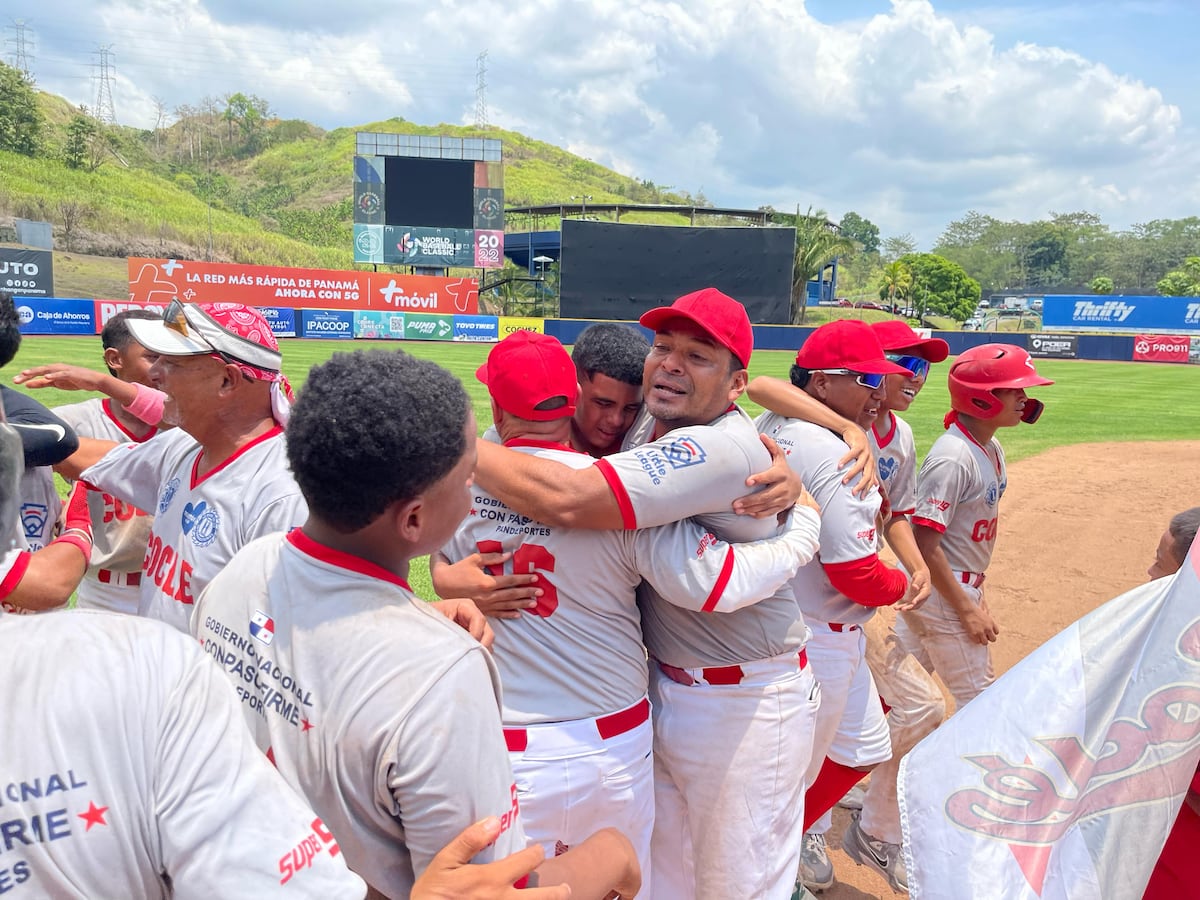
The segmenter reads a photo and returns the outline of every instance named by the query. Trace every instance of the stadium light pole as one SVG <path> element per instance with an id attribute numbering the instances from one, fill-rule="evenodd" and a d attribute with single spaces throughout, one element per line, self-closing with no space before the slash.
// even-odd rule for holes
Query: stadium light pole
<path id="1" fill-rule="evenodd" d="M 586 202 L 593 199 L 593 195 L 582 195 L 580 196 L 572 196 L 569 198 L 573 201 L 579 200 L 581 203 L 581 219 L 586 217 Z"/>

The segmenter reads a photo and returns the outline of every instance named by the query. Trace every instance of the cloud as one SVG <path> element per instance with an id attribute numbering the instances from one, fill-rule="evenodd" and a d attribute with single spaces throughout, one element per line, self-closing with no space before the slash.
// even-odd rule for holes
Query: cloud
<path id="1" fill-rule="evenodd" d="M 488 47 L 487 98 L 491 122 L 580 152 L 622 172 L 695 192 L 725 206 L 825 207 L 834 217 L 851 208 L 879 224 L 885 235 L 911 231 L 928 247 L 948 222 L 972 208 L 1007 218 L 1032 219 L 1059 210 L 1090 208 L 1118 227 L 1138 219 L 1190 214 L 1197 199 L 1195 136 L 1161 91 L 1080 53 L 1031 40 L 998 41 L 993 27 L 1020 35 L 1023 16 L 1039 23 L 1076 21 L 1092 5 L 993 6 L 946 13 L 927 0 L 897 0 L 877 15 L 838 22 L 819 21 L 797 0 L 644 2 L 541 0 L 515 5 L 488 0 L 382 3 L 361 12 L 320 4 L 236 3 L 231 0 L 98 0 L 90 4 L 50 0 L 46 14 L 115 47 L 119 76 L 118 119 L 149 125 L 156 94 L 172 105 L 239 90 L 263 95 L 282 116 L 307 118 L 327 127 L 362 124 L 398 115 L 426 124 L 473 120 L 476 53 Z M 75 33 L 60 29 L 47 36 L 67 54 Z"/>

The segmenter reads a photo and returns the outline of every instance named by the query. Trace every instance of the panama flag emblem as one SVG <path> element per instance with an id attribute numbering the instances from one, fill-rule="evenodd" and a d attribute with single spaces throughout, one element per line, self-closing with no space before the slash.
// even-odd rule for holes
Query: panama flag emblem
<path id="1" fill-rule="evenodd" d="M 273 642 L 275 624 L 273 618 L 260 610 L 256 610 L 250 621 L 249 626 L 251 635 L 265 645 L 269 645 Z"/>

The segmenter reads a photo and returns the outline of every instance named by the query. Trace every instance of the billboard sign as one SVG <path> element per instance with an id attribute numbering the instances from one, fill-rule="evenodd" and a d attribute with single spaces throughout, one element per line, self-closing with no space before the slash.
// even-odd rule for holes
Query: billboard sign
<path id="1" fill-rule="evenodd" d="M 1171 336 L 1138 334 L 1134 340 L 1132 359 L 1136 361 L 1144 361 L 1174 363 L 1188 363 L 1192 340 L 1186 336 Z"/>
<path id="2" fill-rule="evenodd" d="M 303 338 L 354 339 L 354 314 L 348 311 L 332 310 L 300 310 L 301 334 Z"/>
<path id="3" fill-rule="evenodd" d="M 404 337 L 409 340 L 449 341 L 453 339 L 454 329 L 452 317 L 447 316 L 410 313 L 404 315 Z"/>
<path id="4" fill-rule="evenodd" d="M 353 249 L 355 263 L 384 263 L 433 268 L 462 267 L 497 268 L 503 267 L 504 206 L 502 144 L 497 139 L 367 132 L 357 132 L 353 172 Z"/>
<path id="5" fill-rule="evenodd" d="M 460 342 L 494 342 L 498 340 L 498 318 L 494 316 L 454 316 L 453 321 L 454 332 L 453 340 Z"/>
<path id="6" fill-rule="evenodd" d="M 1074 295 L 1045 295 L 1042 316 L 1043 327 L 1079 331 L 1096 331 L 1139 334 L 1200 331 L 1200 298 L 1190 297 Z"/>
<path id="7" fill-rule="evenodd" d="M 506 317 L 498 317 L 498 339 L 501 340 L 518 331 L 528 331 L 539 333 L 545 333 L 545 320 L 540 318 Z"/>
<path id="8" fill-rule="evenodd" d="M 1028 335 L 1028 349 L 1031 356 L 1042 358 L 1066 358 L 1073 359 L 1077 357 L 1077 349 L 1078 335 L 1037 333 Z"/>
<path id="9" fill-rule="evenodd" d="M 259 307 L 259 311 L 267 321 L 276 337 L 296 337 L 296 312 L 295 308 Z"/>
<path id="10" fill-rule="evenodd" d="M 14 301 L 19 320 L 19 329 L 22 334 L 41 335 L 93 335 L 97 332 L 96 323 L 96 301 L 89 299 L 53 299 L 17 296 Z"/>
<path id="11" fill-rule="evenodd" d="M 0 289 L 24 297 L 53 297 L 53 255 L 51 251 L 16 248 L 0 247 Z"/>
<path id="12" fill-rule="evenodd" d="M 111 318 L 121 312 L 138 309 L 149 309 L 160 313 L 166 306 L 157 304 L 142 304 L 113 300 L 97 299 L 95 303 L 95 327 L 96 333 L 100 333 Z"/>
<path id="13" fill-rule="evenodd" d="M 130 303 L 164 305 L 176 297 L 186 302 L 235 302 L 258 307 L 344 309 L 350 310 L 371 309 L 452 314 L 476 314 L 478 310 L 478 281 L 470 278 L 455 279 L 420 275 L 197 262 L 188 260 L 130 257 L 128 261 Z"/>
<path id="14" fill-rule="evenodd" d="M 405 336 L 405 314 L 376 311 L 356 311 L 354 315 L 354 330 L 353 334 L 356 339 L 371 339 L 402 340 Z"/>

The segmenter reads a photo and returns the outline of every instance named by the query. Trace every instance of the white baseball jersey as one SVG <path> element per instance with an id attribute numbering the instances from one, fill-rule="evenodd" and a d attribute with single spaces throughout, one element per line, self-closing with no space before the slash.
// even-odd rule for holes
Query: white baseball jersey
<path id="1" fill-rule="evenodd" d="M 195 605 L 191 629 L 233 682 L 258 745 L 328 824 L 351 868 L 387 897 L 408 897 L 414 881 L 440 849 L 467 826 L 491 814 L 501 818 L 503 834 L 477 861 L 490 861 L 525 847 L 500 716 L 499 677 L 488 653 L 462 629 L 414 596 L 403 580 L 371 563 L 316 543 L 298 529 L 287 535 L 270 535 L 245 546 L 208 586 Z"/>
<path id="2" fill-rule="evenodd" d="M 876 457 L 880 479 L 890 505 L 892 515 L 912 515 L 916 504 L 916 449 L 911 427 L 889 410 L 886 428 L 881 432 L 878 421 L 868 430 L 868 437 Z"/>
<path id="3" fill-rule="evenodd" d="M 862 624 L 870 619 L 876 609 L 852 601 L 832 585 L 825 567 L 877 557 L 877 531 L 876 520 L 882 501 L 879 491 L 874 487 L 863 497 L 854 496 L 851 484 L 842 484 L 844 475 L 838 464 L 847 449 L 838 436 L 820 426 L 768 412 L 757 418 L 757 429 L 775 440 L 787 455 L 788 462 L 821 507 L 820 557 L 799 570 L 792 582 L 795 598 L 805 616 L 825 623 Z"/>
<path id="4" fill-rule="evenodd" d="M 626 436 L 623 451 L 596 461 L 620 506 L 626 529 L 653 527 L 692 517 L 722 540 L 733 542 L 753 541 L 771 536 L 776 527 L 774 520 L 735 515 L 731 503 L 748 492 L 744 480 L 770 467 L 770 456 L 756 434 L 751 419 L 738 407 L 732 406 L 710 424 L 674 429 L 657 440 L 650 440 L 656 423 L 645 407 Z M 755 604 L 721 616 L 700 613 L 663 601 L 652 588 L 643 584 L 639 589 L 644 641 L 651 655 L 662 662 L 682 668 L 734 665 L 783 655 L 802 648 L 807 630 L 791 592 L 785 587 Z"/>
<path id="5" fill-rule="evenodd" d="M 997 534 L 998 505 L 1007 483 L 1004 453 L 999 442 L 993 437 L 986 446 L 979 444 L 956 420 L 934 443 L 921 468 L 918 478 L 918 500 L 912 520 L 914 524 L 933 528 L 943 533 L 941 547 L 952 570 L 980 573 L 985 572 L 993 554 Z"/>
<path id="6" fill-rule="evenodd" d="M 19 538 L 24 541 L 24 546 L 31 551 L 41 550 L 53 539 L 55 526 L 61 512 L 62 502 L 55 486 L 52 469 L 44 466 L 25 469 L 20 482 L 20 519 Z"/>
<path id="7" fill-rule="evenodd" d="M 146 442 L 116 447 L 81 475 L 81 480 L 132 505 L 155 513 L 143 563 L 139 614 L 167 622 L 182 631 L 187 631 L 193 600 L 243 545 L 258 537 L 301 525 L 307 516 L 307 507 L 288 469 L 282 428 L 276 427 L 252 441 L 202 476 L 196 476 L 202 447 L 180 428 L 165 432 Z"/>
<path id="8" fill-rule="evenodd" d="M 453 563 L 475 552 L 513 551 L 512 571 L 538 574 L 543 594 L 537 606 L 519 618 L 492 620 L 496 636 L 493 648 L 504 687 L 504 724 L 521 725 L 596 717 L 630 706 L 647 693 L 647 668 L 634 592 L 644 576 L 662 599 L 683 609 L 720 616 L 773 595 L 816 550 L 819 516 L 808 507 L 796 512 L 796 526 L 780 537 L 753 544 L 727 545 L 692 519 L 637 531 L 590 531 L 549 526 L 519 515 L 476 485 L 471 512 L 443 552 Z M 582 470 L 597 460 L 559 444 L 515 439 L 505 446 Z"/>
<path id="9" fill-rule="evenodd" d="M 140 592 L 140 575 L 153 520 L 149 513 L 107 493 L 97 491 L 87 494 L 93 534 L 93 548 L 88 568 L 77 592 L 76 608 L 92 608 L 137 614 Z M 140 438 L 125 428 L 113 412 L 111 399 L 94 399 L 55 408 L 55 412 L 76 431 L 79 436 L 121 443 L 141 443 L 156 435 L 157 429 L 151 428 Z"/>
<path id="10" fill-rule="evenodd" d="M 22 560 L 22 550 L 18 548 L 7 549 L 0 559 L 0 612 L 4 612 L 22 614 L 30 611 L 17 608 L 8 602 L 6 598 L 12 593 L 20 582 L 28 567 L 27 558 Z"/>
<path id="11" fill-rule="evenodd" d="M 366 885 L 348 871 L 330 832 L 256 749 L 239 715 L 237 698 L 222 675 L 192 639 L 158 623 L 90 611 L 68 611 L 49 616 L 0 616 L 0 681 L 8 691 L 0 743 L 0 894 L 22 897 L 89 898 L 93 897 L 186 898 L 243 897 L 362 898 Z"/>

